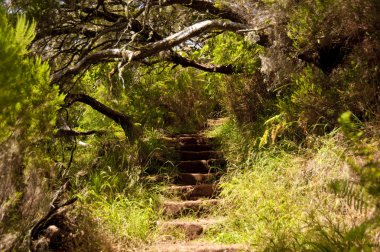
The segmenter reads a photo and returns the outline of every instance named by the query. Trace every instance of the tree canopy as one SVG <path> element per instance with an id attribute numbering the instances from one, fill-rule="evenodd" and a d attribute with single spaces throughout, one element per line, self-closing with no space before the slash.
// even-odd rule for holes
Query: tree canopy
<path id="1" fill-rule="evenodd" d="M 211 1 L 58 1 L 52 1 L 44 3 L 20 3 L 14 1 L 17 11 L 29 13 L 38 19 L 37 35 L 34 40 L 33 45 L 34 51 L 42 54 L 43 58 L 51 63 L 52 69 L 52 83 L 58 83 L 62 92 L 67 93 L 66 101 L 67 105 L 78 101 L 89 105 L 95 109 L 111 118 L 122 126 L 131 138 L 132 124 L 130 119 L 83 93 L 72 93 L 72 82 L 93 66 L 106 63 L 116 63 L 109 75 L 117 73 L 122 79 L 124 69 L 134 64 L 152 65 L 164 61 L 187 67 L 193 67 L 209 72 L 216 72 L 230 74 L 238 70 L 230 64 L 222 65 L 213 65 L 210 58 L 195 58 L 191 56 L 193 52 L 203 47 L 208 39 L 225 31 L 231 31 L 244 34 L 248 31 L 260 30 L 261 23 L 257 23 L 254 29 L 249 26 L 238 5 L 228 5 Z"/>
<path id="2" fill-rule="evenodd" d="M 251 74 L 255 71 L 256 85 L 268 90 L 266 96 L 277 95 L 280 86 L 287 86 L 291 81 L 289 73 L 298 71 L 305 66 L 310 65 L 327 75 L 346 63 L 348 56 L 353 57 L 352 50 L 365 41 L 372 41 L 376 37 L 377 5 L 374 1 L 361 1 L 352 4 L 339 1 L 308 1 L 301 3 L 294 1 L 240 1 L 236 2 L 200 0 L 192 1 L 25 1 L 8 1 L 8 6 L 13 13 L 25 13 L 37 20 L 37 34 L 32 44 L 33 51 L 49 62 L 52 68 L 52 84 L 59 84 L 61 92 L 67 94 L 66 101 L 67 107 L 76 102 L 85 103 L 120 124 L 130 139 L 134 133 L 132 117 L 99 101 L 76 84 L 85 73 L 97 66 L 110 65 L 107 76 L 110 80 L 117 75 L 123 86 L 132 84 L 125 82 L 126 69 L 134 69 L 139 66 L 152 67 L 165 63 L 174 66 L 191 67 L 205 72 L 227 74 Z M 258 63 L 252 67 L 240 53 L 241 63 L 234 60 L 217 61 L 219 55 L 234 53 L 230 51 L 216 53 L 206 49 L 217 50 L 222 47 L 224 42 L 216 39 L 227 32 L 232 32 L 239 35 L 238 40 L 250 41 L 250 52 Z M 334 28 L 329 30 L 326 24 L 336 16 L 336 12 L 328 10 L 334 7 L 348 12 L 348 17 L 336 17 L 341 23 L 334 23 Z M 347 26 L 343 24 L 344 20 L 350 23 L 355 25 Z M 360 6 L 369 6 L 360 10 Z"/>

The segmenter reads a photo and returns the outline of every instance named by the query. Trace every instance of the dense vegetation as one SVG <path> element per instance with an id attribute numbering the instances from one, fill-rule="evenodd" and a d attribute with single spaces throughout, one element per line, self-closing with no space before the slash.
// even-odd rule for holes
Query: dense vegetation
<path id="1" fill-rule="evenodd" d="M 228 220 L 214 230 L 208 230 L 210 240 L 226 243 L 246 243 L 254 251 L 377 251 L 380 246 L 380 82 L 380 3 L 376 0 L 241 0 L 237 1 L 115 0 L 13 0 L 0 2 L 0 177 L 0 250 L 14 251 L 42 250 L 48 245 L 51 250 L 78 251 L 121 251 L 151 243 L 158 237 L 154 224 L 159 218 L 160 187 L 166 180 L 158 182 L 148 174 L 163 173 L 158 161 L 163 152 L 168 151 L 160 140 L 163 135 L 181 132 L 193 132 L 203 128 L 207 118 L 229 117 L 224 124 L 209 130 L 207 134 L 218 139 L 228 161 L 228 170 L 221 183 L 223 204 L 215 212 L 226 213 Z M 62 240 L 48 240 L 46 229 L 52 223 L 71 235 Z"/>

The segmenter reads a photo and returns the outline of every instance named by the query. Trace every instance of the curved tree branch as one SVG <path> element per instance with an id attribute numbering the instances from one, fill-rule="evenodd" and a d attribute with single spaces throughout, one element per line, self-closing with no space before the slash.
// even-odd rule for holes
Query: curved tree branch
<path id="1" fill-rule="evenodd" d="M 229 7 L 225 5 L 220 8 L 216 6 L 216 4 L 214 0 L 155 0 L 151 2 L 154 4 L 163 6 L 167 6 L 175 4 L 179 4 L 183 6 L 187 7 L 202 13 L 209 13 L 216 16 L 221 18 L 230 20 L 234 22 L 245 24 L 248 23 L 246 19 L 235 12 Z"/>
<path id="2" fill-rule="evenodd" d="M 194 61 L 188 59 L 177 54 L 173 54 L 169 57 L 169 61 L 173 62 L 173 63 L 181 65 L 183 67 L 191 67 L 207 72 L 214 73 L 229 74 L 240 73 L 243 72 L 237 69 L 232 65 L 231 64 L 227 65 L 218 66 L 201 64 Z"/>
<path id="3" fill-rule="evenodd" d="M 73 103 L 77 102 L 81 102 L 86 104 L 90 106 L 94 109 L 108 117 L 114 121 L 122 127 L 125 133 L 129 140 L 133 140 L 134 138 L 134 127 L 131 118 L 130 118 L 126 115 L 125 114 L 115 110 L 102 103 L 98 101 L 92 97 L 85 94 L 67 94 L 65 98 L 65 103 L 67 107 L 71 106 Z"/>
<path id="4" fill-rule="evenodd" d="M 59 129 L 55 135 L 55 137 L 60 137 L 77 136 L 87 136 L 96 134 L 97 135 L 101 135 L 105 133 L 105 131 L 89 130 L 91 131 L 79 131 L 68 129 Z"/>
<path id="5" fill-rule="evenodd" d="M 225 31 L 237 31 L 246 28 L 246 26 L 242 24 L 228 21 L 216 20 L 207 20 L 195 24 L 186 28 L 181 31 L 167 37 L 161 40 L 154 43 L 149 44 L 145 46 L 135 53 L 134 57 L 138 60 L 142 59 L 149 56 L 153 55 L 161 51 L 166 50 L 180 44 L 185 41 L 191 38 L 207 32 L 211 30 L 219 29 Z"/>
<path id="6" fill-rule="evenodd" d="M 52 83 L 56 83 L 60 81 L 65 77 L 68 77 L 80 73 L 81 70 L 91 65 L 102 62 L 117 61 L 137 61 L 141 60 L 165 50 L 167 50 L 176 46 L 191 38 L 207 32 L 211 30 L 219 29 L 225 31 L 237 31 L 246 28 L 244 25 L 237 23 L 228 21 L 216 20 L 206 20 L 186 28 L 181 31 L 167 37 L 159 41 L 144 46 L 138 50 L 132 51 L 118 48 L 112 49 L 106 49 L 87 55 L 74 65 L 58 72 L 52 75 Z"/>
<path id="7" fill-rule="evenodd" d="M 40 40 L 40 39 L 52 36 L 57 36 L 69 34 L 82 34 L 86 37 L 91 38 L 96 36 L 97 32 L 86 28 L 81 26 L 75 26 L 77 27 L 69 26 L 65 26 L 57 28 L 52 28 L 45 30 L 39 32 L 34 39 L 34 41 Z"/>

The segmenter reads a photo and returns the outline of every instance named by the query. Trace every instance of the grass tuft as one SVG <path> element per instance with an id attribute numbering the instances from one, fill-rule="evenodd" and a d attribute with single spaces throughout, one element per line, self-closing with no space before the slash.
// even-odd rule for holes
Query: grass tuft
<path id="1" fill-rule="evenodd" d="M 375 201 L 371 197 L 360 194 L 363 190 L 352 190 L 348 187 L 343 187 L 346 191 L 338 192 L 337 181 L 355 181 L 356 177 L 347 161 L 353 154 L 339 130 L 323 137 L 316 137 L 308 147 L 297 147 L 288 141 L 283 145 L 279 144 L 264 148 L 257 147 L 257 136 L 249 132 L 240 133 L 236 125 L 232 121 L 214 130 L 212 134 L 220 140 L 228 154 L 229 167 L 227 173 L 221 180 L 221 195 L 223 202 L 218 212 L 226 215 L 227 218 L 223 225 L 208 231 L 208 238 L 221 243 L 242 243 L 249 244 L 254 251 L 371 251 L 376 245 L 376 238 L 379 234 L 379 224 L 374 221 L 379 219 L 375 212 Z M 252 141 L 243 141 L 248 135 Z M 351 192 L 351 197 L 357 200 L 348 200 Z M 331 185 L 336 185 L 335 192 Z"/>

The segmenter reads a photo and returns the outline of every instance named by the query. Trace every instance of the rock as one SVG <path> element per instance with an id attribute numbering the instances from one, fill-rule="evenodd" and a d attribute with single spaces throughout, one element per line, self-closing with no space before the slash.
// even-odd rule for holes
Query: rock
<path id="1" fill-rule="evenodd" d="M 54 225 L 50 225 L 46 230 L 46 232 L 45 237 L 46 237 L 50 239 L 54 238 L 55 237 L 60 233 L 60 229 L 58 227 Z"/>
<path id="2" fill-rule="evenodd" d="M 185 239 L 190 240 L 196 239 L 197 238 L 203 233 L 203 229 L 202 225 L 199 224 L 186 221 L 168 221 L 166 222 L 160 223 L 160 229 L 164 232 L 180 231 L 180 232 L 184 233 L 185 237 Z"/>
<path id="3" fill-rule="evenodd" d="M 175 196 L 179 196 L 184 200 L 195 200 L 199 198 L 204 197 L 212 198 L 214 195 L 216 191 L 216 185 L 214 184 L 199 184 L 197 185 L 193 185 L 173 186 L 169 187 L 168 191 L 173 195 Z"/>
<path id="4" fill-rule="evenodd" d="M 177 184 L 186 185 L 194 185 L 207 182 L 213 180 L 216 176 L 216 174 L 212 173 L 178 173 L 178 175 L 174 178 L 174 182 Z"/>
<path id="5" fill-rule="evenodd" d="M 189 214 L 194 213 L 199 214 L 203 212 L 208 212 L 206 211 L 210 209 L 210 206 L 218 204 L 218 200 L 214 199 L 208 199 L 210 200 L 206 200 L 184 201 L 170 201 L 164 202 L 163 207 L 164 214 L 168 216 L 177 217 L 177 216 Z"/>
<path id="6" fill-rule="evenodd" d="M 214 159 L 218 159 L 222 157 L 222 153 L 219 151 L 214 151 L 208 150 L 210 151 L 178 151 L 179 157 L 180 155 L 181 160 L 185 161 L 190 160 L 203 160 Z"/>

